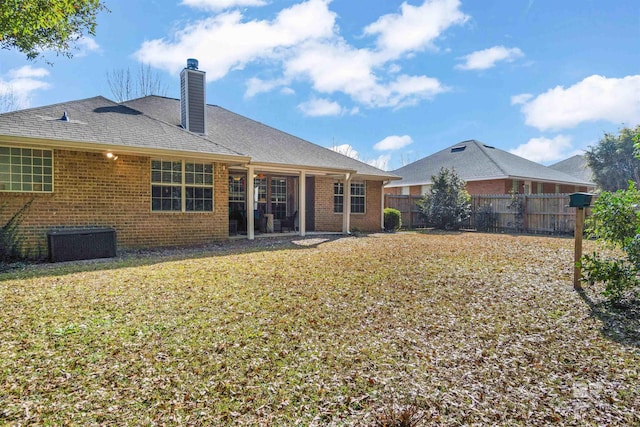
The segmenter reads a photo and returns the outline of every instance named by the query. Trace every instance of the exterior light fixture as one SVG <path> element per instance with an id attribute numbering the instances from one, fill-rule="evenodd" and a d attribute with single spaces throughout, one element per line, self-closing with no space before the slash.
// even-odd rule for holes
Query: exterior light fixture
<path id="1" fill-rule="evenodd" d="M 105 155 L 107 159 L 113 160 L 114 161 L 118 159 L 118 156 L 111 152 L 107 152 Z"/>

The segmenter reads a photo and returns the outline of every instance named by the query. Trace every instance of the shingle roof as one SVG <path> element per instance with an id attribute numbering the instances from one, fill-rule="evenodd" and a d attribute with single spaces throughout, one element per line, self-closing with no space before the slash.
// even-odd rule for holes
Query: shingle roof
<path id="1" fill-rule="evenodd" d="M 91 98 L 35 108 L 0 114 L 0 135 L 39 139 L 47 139 L 68 142 L 87 143 L 112 147 L 123 147 L 135 149 L 143 149 L 164 150 L 218 156 L 244 158 L 237 152 L 228 148 L 229 141 L 224 145 L 187 132 L 181 128 L 142 114 L 141 112 L 99 96 Z M 70 121 L 59 120 L 66 110 Z"/>
<path id="2" fill-rule="evenodd" d="M 441 168 L 454 168 L 457 174 L 466 181 L 474 181 L 496 179 L 528 179 L 539 181 L 592 186 L 591 182 L 563 173 L 475 140 L 467 140 L 459 143 L 391 172 L 402 177 L 402 180 L 392 182 L 388 187 L 431 184 L 431 177 L 437 175 Z"/>
<path id="3" fill-rule="evenodd" d="M 549 166 L 551 169 L 571 175 L 583 180 L 593 182 L 594 178 L 593 172 L 588 165 L 586 158 L 582 155 L 576 155 L 569 158 Z"/>
<path id="4" fill-rule="evenodd" d="M 398 179 L 395 175 L 333 151 L 232 112 L 218 106 L 207 105 L 207 134 L 203 136 L 212 141 L 225 141 L 225 145 L 234 150 L 251 157 L 251 163 L 316 168 L 355 170 L 359 175 L 386 179 Z M 180 101 L 176 99 L 154 96 L 149 96 L 125 102 L 125 105 L 170 124 L 177 126 L 180 122 Z"/>

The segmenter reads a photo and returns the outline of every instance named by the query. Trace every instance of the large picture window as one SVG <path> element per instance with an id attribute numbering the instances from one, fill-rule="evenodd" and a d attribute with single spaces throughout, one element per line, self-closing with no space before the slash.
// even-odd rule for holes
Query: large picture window
<path id="1" fill-rule="evenodd" d="M 213 211 L 213 164 L 181 161 L 151 160 L 152 211 L 183 212 Z"/>
<path id="2" fill-rule="evenodd" d="M 366 186 L 364 182 L 352 182 L 350 186 L 351 194 L 351 213 L 365 213 L 366 199 Z M 344 210 L 344 184 L 341 182 L 334 182 L 334 213 L 342 213 Z"/>
<path id="3" fill-rule="evenodd" d="M 0 191 L 9 192 L 53 192 L 53 157 L 52 150 L 45 150 L 25 148 L 4 147 L 0 147 Z"/>

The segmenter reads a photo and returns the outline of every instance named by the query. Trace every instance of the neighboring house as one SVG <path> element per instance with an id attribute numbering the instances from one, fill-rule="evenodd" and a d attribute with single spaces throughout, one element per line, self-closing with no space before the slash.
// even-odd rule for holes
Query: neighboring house
<path id="1" fill-rule="evenodd" d="M 383 185 L 397 177 L 392 174 L 215 106 L 205 104 L 205 74 L 192 61 L 181 73 L 181 100 L 150 96 L 120 104 L 98 97 L 8 113 L 0 116 L 0 225 L 29 201 L 34 200 L 23 217 L 20 231 L 27 250 L 46 252 L 46 235 L 49 230 L 77 227 L 111 227 L 116 230 L 118 246 L 126 248 L 192 245 L 227 239 L 237 231 L 251 239 L 268 225 L 274 229 L 294 232 L 303 235 L 309 232 L 348 232 L 353 227 L 367 231 L 380 231 L 383 227 Z"/>
<path id="2" fill-rule="evenodd" d="M 584 181 L 594 182 L 594 177 L 592 169 L 590 168 L 584 155 L 576 155 L 569 158 L 549 166 L 551 169 L 571 175 Z"/>
<path id="3" fill-rule="evenodd" d="M 508 194 L 512 192 L 523 194 L 570 193 L 578 191 L 588 191 L 594 188 L 594 183 L 560 172 L 475 140 L 467 140 L 459 143 L 391 172 L 403 178 L 385 185 L 385 194 L 404 195 L 422 195 L 429 191 L 432 182 L 431 177 L 437 175 L 442 168 L 453 169 L 467 184 L 466 188 L 470 195 L 485 194 Z"/>

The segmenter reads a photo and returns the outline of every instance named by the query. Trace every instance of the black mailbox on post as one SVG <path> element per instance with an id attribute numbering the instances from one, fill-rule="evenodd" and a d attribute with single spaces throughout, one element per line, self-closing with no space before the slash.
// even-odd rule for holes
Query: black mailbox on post
<path id="1" fill-rule="evenodd" d="M 584 208 L 590 206 L 593 195 L 590 193 L 578 192 L 569 195 L 570 201 L 569 207 Z"/>

